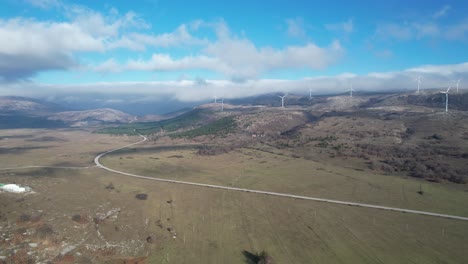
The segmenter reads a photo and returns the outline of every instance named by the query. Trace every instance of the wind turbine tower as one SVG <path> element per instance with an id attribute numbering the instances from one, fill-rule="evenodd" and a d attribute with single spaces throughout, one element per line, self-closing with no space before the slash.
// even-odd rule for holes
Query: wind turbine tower
<path id="1" fill-rule="evenodd" d="M 352 86 L 352 83 L 349 90 L 348 90 L 350 93 L 350 97 L 353 97 L 353 91 L 355 91 Z"/>
<path id="2" fill-rule="evenodd" d="M 417 93 L 421 92 L 420 91 L 420 85 L 422 84 L 421 77 L 422 76 L 418 76 L 417 81 L 418 86 L 417 89 Z"/>
<path id="3" fill-rule="evenodd" d="M 313 89 L 309 88 L 309 100 L 313 99 L 312 98 L 312 90 Z"/>
<path id="4" fill-rule="evenodd" d="M 461 80 L 462 79 L 460 79 L 456 81 L 457 93 L 459 92 L 459 84 Z"/>
<path id="5" fill-rule="evenodd" d="M 217 103 L 217 98 L 218 98 L 215 94 L 214 99 L 214 103 Z"/>
<path id="6" fill-rule="evenodd" d="M 281 97 L 281 107 L 284 108 L 284 98 L 288 95 L 286 94 L 282 96 L 278 96 L 280 99 Z"/>
<path id="7" fill-rule="evenodd" d="M 446 105 L 445 109 L 446 107 L 445 111 L 448 112 L 448 97 L 449 91 L 451 88 L 451 83 L 446 91 L 442 91 L 440 92 L 446 95 L 446 98 L 445 107 Z"/>

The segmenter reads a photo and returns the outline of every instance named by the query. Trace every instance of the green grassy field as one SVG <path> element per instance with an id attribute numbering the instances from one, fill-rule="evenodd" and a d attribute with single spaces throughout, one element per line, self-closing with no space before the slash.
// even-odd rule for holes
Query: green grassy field
<path id="1" fill-rule="evenodd" d="M 122 135 L 126 134 L 129 135 L 137 135 L 137 133 L 146 134 L 146 135 L 160 132 L 161 129 L 170 132 L 175 131 L 179 129 L 191 126 L 197 125 L 202 118 L 204 110 L 200 109 L 196 109 L 185 113 L 170 119 L 153 122 L 142 122 L 136 123 L 124 124 L 117 126 L 109 127 L 97 130 L 96 132 L 101 134 Z"/>
<path id="2" fill-rule="evenodd" d="M 135 142 L 137 137 L 131 137 L 121 136 L 117 137 L 109 135 L 89 133 L 89 131 L 64 129 L 59 130 L 39 129 L 13 129 L 9 130 L 0 130 L 0 168 L 4 168 L 35 165 L 52 166 L 94 166 L 94 156 L 107 150 L 120 147 L 131 142 Z"/>
<path id="3" fill-rule="evenodd" d="M 14 182 L 31 187 L 35 192 L 18 201 L 18 195 L 0 193 L 0 209 L 2 232 L 16 234 L 23 228 L 34 231 L 40 224 L 49 224 L 54 231 L 53 238 L 25 237 L 17 243 L 37 242 L 39 254 L 50 254 L 52 259 L 66 245 L 78 245 L 69 255 L 73 263 L 124 263 L 139 257 L 147 263 L 247 263 L 243 251 L 255 253 L 266 250 L 277 263 L 463 263 L 468 257 L 467 251 L 468 223 L 463 221 L 306 201 L 286 198 L 166 183 L 130 178 L 95 168 L 83 170 L 34 169 L 0 172 L 0 182 Z M 248 149 L 243 149 L 216 156 L 198 156 L 194 147 L 162 148 L 154 141 L 104 157 L 102 163 L 112 168 L 150 176 L 290 193 L 462 215 L 468 216 L 466 185 L 432 183 L 398 176 L 376 174 L 371 171 L 354 170 L 351 163 L 346 167 Z M 1 166 L 21 166 L 26 162 L 55 164 L 66 161 L 71 162 L 72 158 L 57 156 L 66 150 L 73 157 L 84 157 L 77 164 L 83 164 L 93 159 L 95 153 L 137 141 L 136 137 L 113 137 L 80 131 L 62 131 L 58 132 L 25 130 L 15 134 L 23 137 L 12 138 L 12 133 L 3 131 L 0 135 L 10 137 L 7 141 L 1 140 L 2 148 L 11 150 L 0 154 Z M 19 223 L 20 215 L 32 213 L 42 211 L 39 222 Z M 95 225 L 92 218 L 116 208 L 119 213 Z M 87 221 L 79 225 L 70 218 L 80 213 Z M 6 254 L 7 243 L 1 239 L 0 252 Z M 137 200 L 135 194 L 147 193 L 147 200 Z M 50 137 L 48 141 L 31 141 L 45 136 Z M 12 151 L 23 146 L 31 147 L 20 151 Z M 416 193 L 422 185 L 424 196 Z M 46 145 L 51 148 L 31 148 Z M 52 138 L 63 138 L 62 143 Z M 113 189 L 106 188 L 112 182 Z"/>
<path id="4" fill-rule="evenodd" d="M 157 147 L 153 147 L 148 147 L 126 151 L 105 156 L 102 161 L 106 166 L 127 172 L 162 178 L 213 184 L 287 193 L 325 198 L 358 202 L 459 215 L 468 216 L 468 194 L 466 185 L 433 183 L 417 179 L 398 176 L 376 174 L 374 171 L 352 169 L 352 163 L 345 167 L 286 156 L 278 155 L 251 149 L 243 149 L 225 154 L 213 156 L 198 156 L 195 149 L 182 149 L 158 152 Z M 422 188 L 424 195 L 418 193 Z"/>

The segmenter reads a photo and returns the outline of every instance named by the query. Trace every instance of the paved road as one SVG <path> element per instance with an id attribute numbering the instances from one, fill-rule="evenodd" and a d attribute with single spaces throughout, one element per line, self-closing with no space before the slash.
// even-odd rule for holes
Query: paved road
<path id="1" fill-rule="evenodd" d="M 97 156 L 94 161 L 97 166 L 106 170 L 112 172 L 127 176 L 144 179 L 172 183 L 182 184 L 203 187 L 227 190 L 244 192 L 276 196 L 298 199 L 307 200 L 352 206 L 369 208 L 415 214 L 461 220 L 468 221 L 468 217 L 457 216 L 453 215 L 441 214 L 430 212 L 383 206 L 361 203 L 352 202 L 328 199 L 297 195 L 282 193 L 240 188 L 216 185 L 207 184 L 173 180 L 157 178 L 128 173 L 112 169 L 105 166 L 100 163 L 100 158 L 107 154 L 144 142 L 148 139 L 141 134 L 142 140 L 116 149 L 105 152 Z"/>

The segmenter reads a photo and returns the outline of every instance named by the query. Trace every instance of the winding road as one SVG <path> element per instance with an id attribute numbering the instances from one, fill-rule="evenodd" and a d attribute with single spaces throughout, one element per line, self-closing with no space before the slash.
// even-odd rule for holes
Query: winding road
<path id="1" fill-rule="evenodd" d="M 110 153 L 147 141 L 146 137 L 140 134 L 139 135 L 143 140 L 125 146 L 102 153 L 95 157 L 94 161 L 97 167 L 108 171 L 127 176 L 137 178 L 157 181 L 164 182 L 181 184 L 202 187 L 210 188 L 244 192 L 267 195 L 283 197 L 296 199 L 307 200 L 336 204 L 360 207 L 369 208 L 415 214 L 429 216 L 442 217 L 442 218 L 468 221 L 468 217 L 457 216 L 444 214 L 400 208 L 383 206 L 361 203 L 352 202 L 336 200 L 305 196 L 290 194 L 257 190 L 224 186 L 191 182 L 165 179 L 145 176 L 115 170 L 105 166 L 100 163 L 100 158 Z"/>

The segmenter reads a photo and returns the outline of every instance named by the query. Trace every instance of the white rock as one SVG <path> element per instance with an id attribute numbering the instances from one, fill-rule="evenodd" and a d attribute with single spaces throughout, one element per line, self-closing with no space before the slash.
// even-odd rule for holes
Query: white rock
<path id="1" fill-rule="evenodd" d="M 30 188 L 28 187 L 21 187 L 15 184 L 7 184 L 1 187 L 0 187 L 3 191 L 15 193 L 20 193 L 29 192 L 30 190 Z"/>

